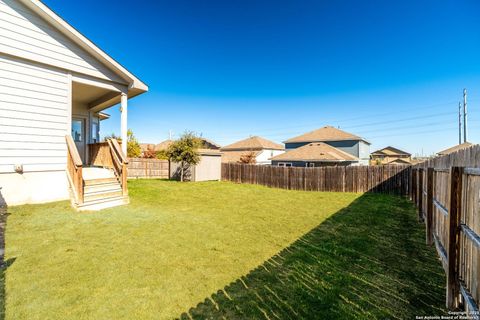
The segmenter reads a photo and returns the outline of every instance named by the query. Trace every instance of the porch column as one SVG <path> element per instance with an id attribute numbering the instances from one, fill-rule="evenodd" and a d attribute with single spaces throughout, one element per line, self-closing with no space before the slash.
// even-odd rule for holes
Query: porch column
<path id="1" fill-rule="evenodd" d="M 127 122 L 127 113 L 128 111 L 127 106 L 127 102 L 128 98 L 126 93 L 121 93 L 121 105 L 120 109 L 121 113 L 121 132 L 122 146 L 122 150 L 125 156 L 127 156 L 127 129 L 128 131 Z"/>

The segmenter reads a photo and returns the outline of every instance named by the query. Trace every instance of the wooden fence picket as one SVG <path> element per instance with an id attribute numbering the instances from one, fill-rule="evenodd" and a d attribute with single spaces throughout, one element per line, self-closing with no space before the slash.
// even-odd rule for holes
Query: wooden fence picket
<path id="1" fill-rule="evenodd" d="M 224 163 L 222 166 L 222 180 L 231 181 L 239 183 L 248 183 L 293 190 L 323 191 L 344 192 L 377 192 L 406 195 L 411 188 L 409 184 L 410 170 L 410 166 L 400 166 L 396 165 L 388 166 L 377 166 L 323 167 L 309 168 L 287 167 L 263 166 L 229 163 Z"/>

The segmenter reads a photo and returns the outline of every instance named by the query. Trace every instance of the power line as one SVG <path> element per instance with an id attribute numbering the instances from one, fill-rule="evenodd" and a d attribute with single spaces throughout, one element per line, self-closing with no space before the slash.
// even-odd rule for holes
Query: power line
<path id="1" fill-rule="evenodd" d="M 415 106 L 417 107 L 408 108 L 397 111 L 377 114 L 373 114 L 356 117 L 338 120 L 338 118 L 322 119 L 322 122 L 325 124 L 331 122 L 337 124 L 365 119 L 370 119 L 373 117 L 389 116 L 397 114 L 401 114 L 407 111 L 416 110 L 414 111 L 422 110 L 426 110 L 439 107 L 440 106 L 451 105 L 457 101 L 450 101 L 443 103 L 435 104 L 421 107 Z M 263 131 L 259 132 L 260 134 L 270 132 L 280 132 L 278 131 L 284 132 L 285 129 L 296 129 L 308 127 L 318 126 L 319 122 L 314 123 L 306 124 L 292 126 L 288 126 L 268 129 Z M 237 132 L 234 134 L 252 134 L 251 130 L 249 131 L 243 131 Z"/>
<path id="2" fill-rule="evenodd" d="M 444 113 L 439 113 L 413 117 L 403 118 L 387 121 L 377 122 L 365 123 L 361 125 L 343 127 L 342 129 L 350 129 L 382 125 L 400 122 L 412 121 L 413 120 L 425 119 L 442 117 L 448 115 L 456 114 L 456 112 L 446 112 Z M 256 134 L 263 135 L 270 137 L 281 137 L 281 136 L 298 134 L 298 131 L 285 131 L 283 130 L 276 134 L 269 134 L 264 131 L 256 132 Z M 223 137 L 240 137 L 244 136 L 237 133 L 233 133 L 235 134 L 230 134 Z M 375 130 L 392 130 L 389 128 L 378 128 Z M 372 132 L 371 130 L 366 132 Z M 443 123 L 445 122 L 440 122 Z M 361 133 L 356 133 L 359 134 Z"/>
<path id="3" fill-rule="evenodd" d="M 370 137 L 374 139 L 389 137 L 404 136 L 423 134 L 429 134 L 434 133 L 443 132 L 447 130 L 451 130 L 456 129 L 456 125 L 455 127 L 451 127 L 443 128 L 437 130 L 433 130 L 419 131 L 407 133 L 397 134 L 388 135 L 378 136 Z"/>

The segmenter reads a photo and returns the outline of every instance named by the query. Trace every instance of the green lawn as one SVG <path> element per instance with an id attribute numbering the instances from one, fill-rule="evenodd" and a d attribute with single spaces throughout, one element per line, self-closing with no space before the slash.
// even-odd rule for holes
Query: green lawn
<path id="1" fill-rule="evenodd" d="M 392 196 L 292 191 L 222 182 L 186 183 L 152 180 L 129 181 L 131 204 L 98 212 L 76 213 L 67 202 L 9 207 L 6 237 L 6 262 L 2 273 L 5 319 L 96 319 L 249 318 L 277 319 L 302 318 L 310 319 L 355 318 L 411 318 L 415 315 L 443 313 L 445 278 L 433 248 L 425 246 L 422 226 L 417 223 L 413 207 L 404 199 Z"/>

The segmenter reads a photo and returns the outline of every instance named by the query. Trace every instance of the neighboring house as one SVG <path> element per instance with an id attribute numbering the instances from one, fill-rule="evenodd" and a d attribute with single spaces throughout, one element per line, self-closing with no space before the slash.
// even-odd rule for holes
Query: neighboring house
<path id="1" fill-rule="evenodd" d="M 142 154 L 147 151 L 156 151 L 154 152 L 162 151 L 166 151 L 170 146 L 173 142 L 173 140 L 169 139 L 167 139 L 157 144 L 141 143 L 140 145 L 142 153 Z M 204 138 L 200 138 L 201 140 L 202 148 L 200 149 L 213 150 L 220 150 L 221 146 L 211 140 Z"/>
<path id="2" fill-rule="evenodd" d="M 411 154 L 391 146 L 384 147 L 385 148 L 372 152 L 370 156 L 372 166 L 373 165 L 397 164 L 411 164 L 412 162 Z"/>
<path id="3" fill-rule="evenodd" d="M 285 152 L 283 145 L 271 141 L 258 136 L 253 136 L 248 138 L 231 144 L 221 148 L 222 156 L 222 162 L 234 162 L 238 163 L 242 157 L 247 155 L 252 154 L 255 159 L 256 164 L 261 165 L 267 165 L 271 164 L 271 158 L 276 156 Z"/>
<path id="4" fill-rule="evenodd" d="M 121 136 L 123 141 L 127 141 L 127 100 L 149 90 L 144 83 L 52 11 L 40 1 L 18 0 L 0 0 L 0 196 L 0 200 L 9 204 L 37 203 L 68 199 L 71 191 L 73 205 L 82 209 L 96 209 L 128 202 L 126 183 L 122 180 L 126 171 L 122 169 L 126 163 L 126 142 L 120 146 L 116 140 L 99 143 L 100 120 L 109 117 L 101 111 L 121 103 Z M 97 164 L 99 168 L 88 168 L 89 164 Z M 100 180 L 105 185 L 97 185 Z M 128 46 L 128 39 L 123 42 Z"/>
<path id="5" fill-rule="evenodd" d="M 459 144 L 457 145 L 441 151 L 437 153 L 438 156 L 442 156 L 447 155 L 460 150 L 465 149 L 469 147 L 473 146 L 473 144 L 469 142 L 465 142 L 461 144 Z"/>
<path id="6" fill-rule="evenodd" d="M 271 160 L 273 166 L 298 167 L 310 167 L 333 166 L 345 166 L 358 163 L 359 159 L 346 152 L 322 142 L 313 142 L 296 148 L 274 157 Z"/>
<path id="7" fill-rule="evenodd" d="M 330 126 L 326 126 L 324 127 L 284 141 L 286 150 L 287 152 L 314 142 L 322 142 L 349 154 L 356 158 L 358 161 L 351 163 L 358 165 L 368 165 L 370 153 L 369 150 L 370 146 L 370 142 L 358 136 Z"/>

